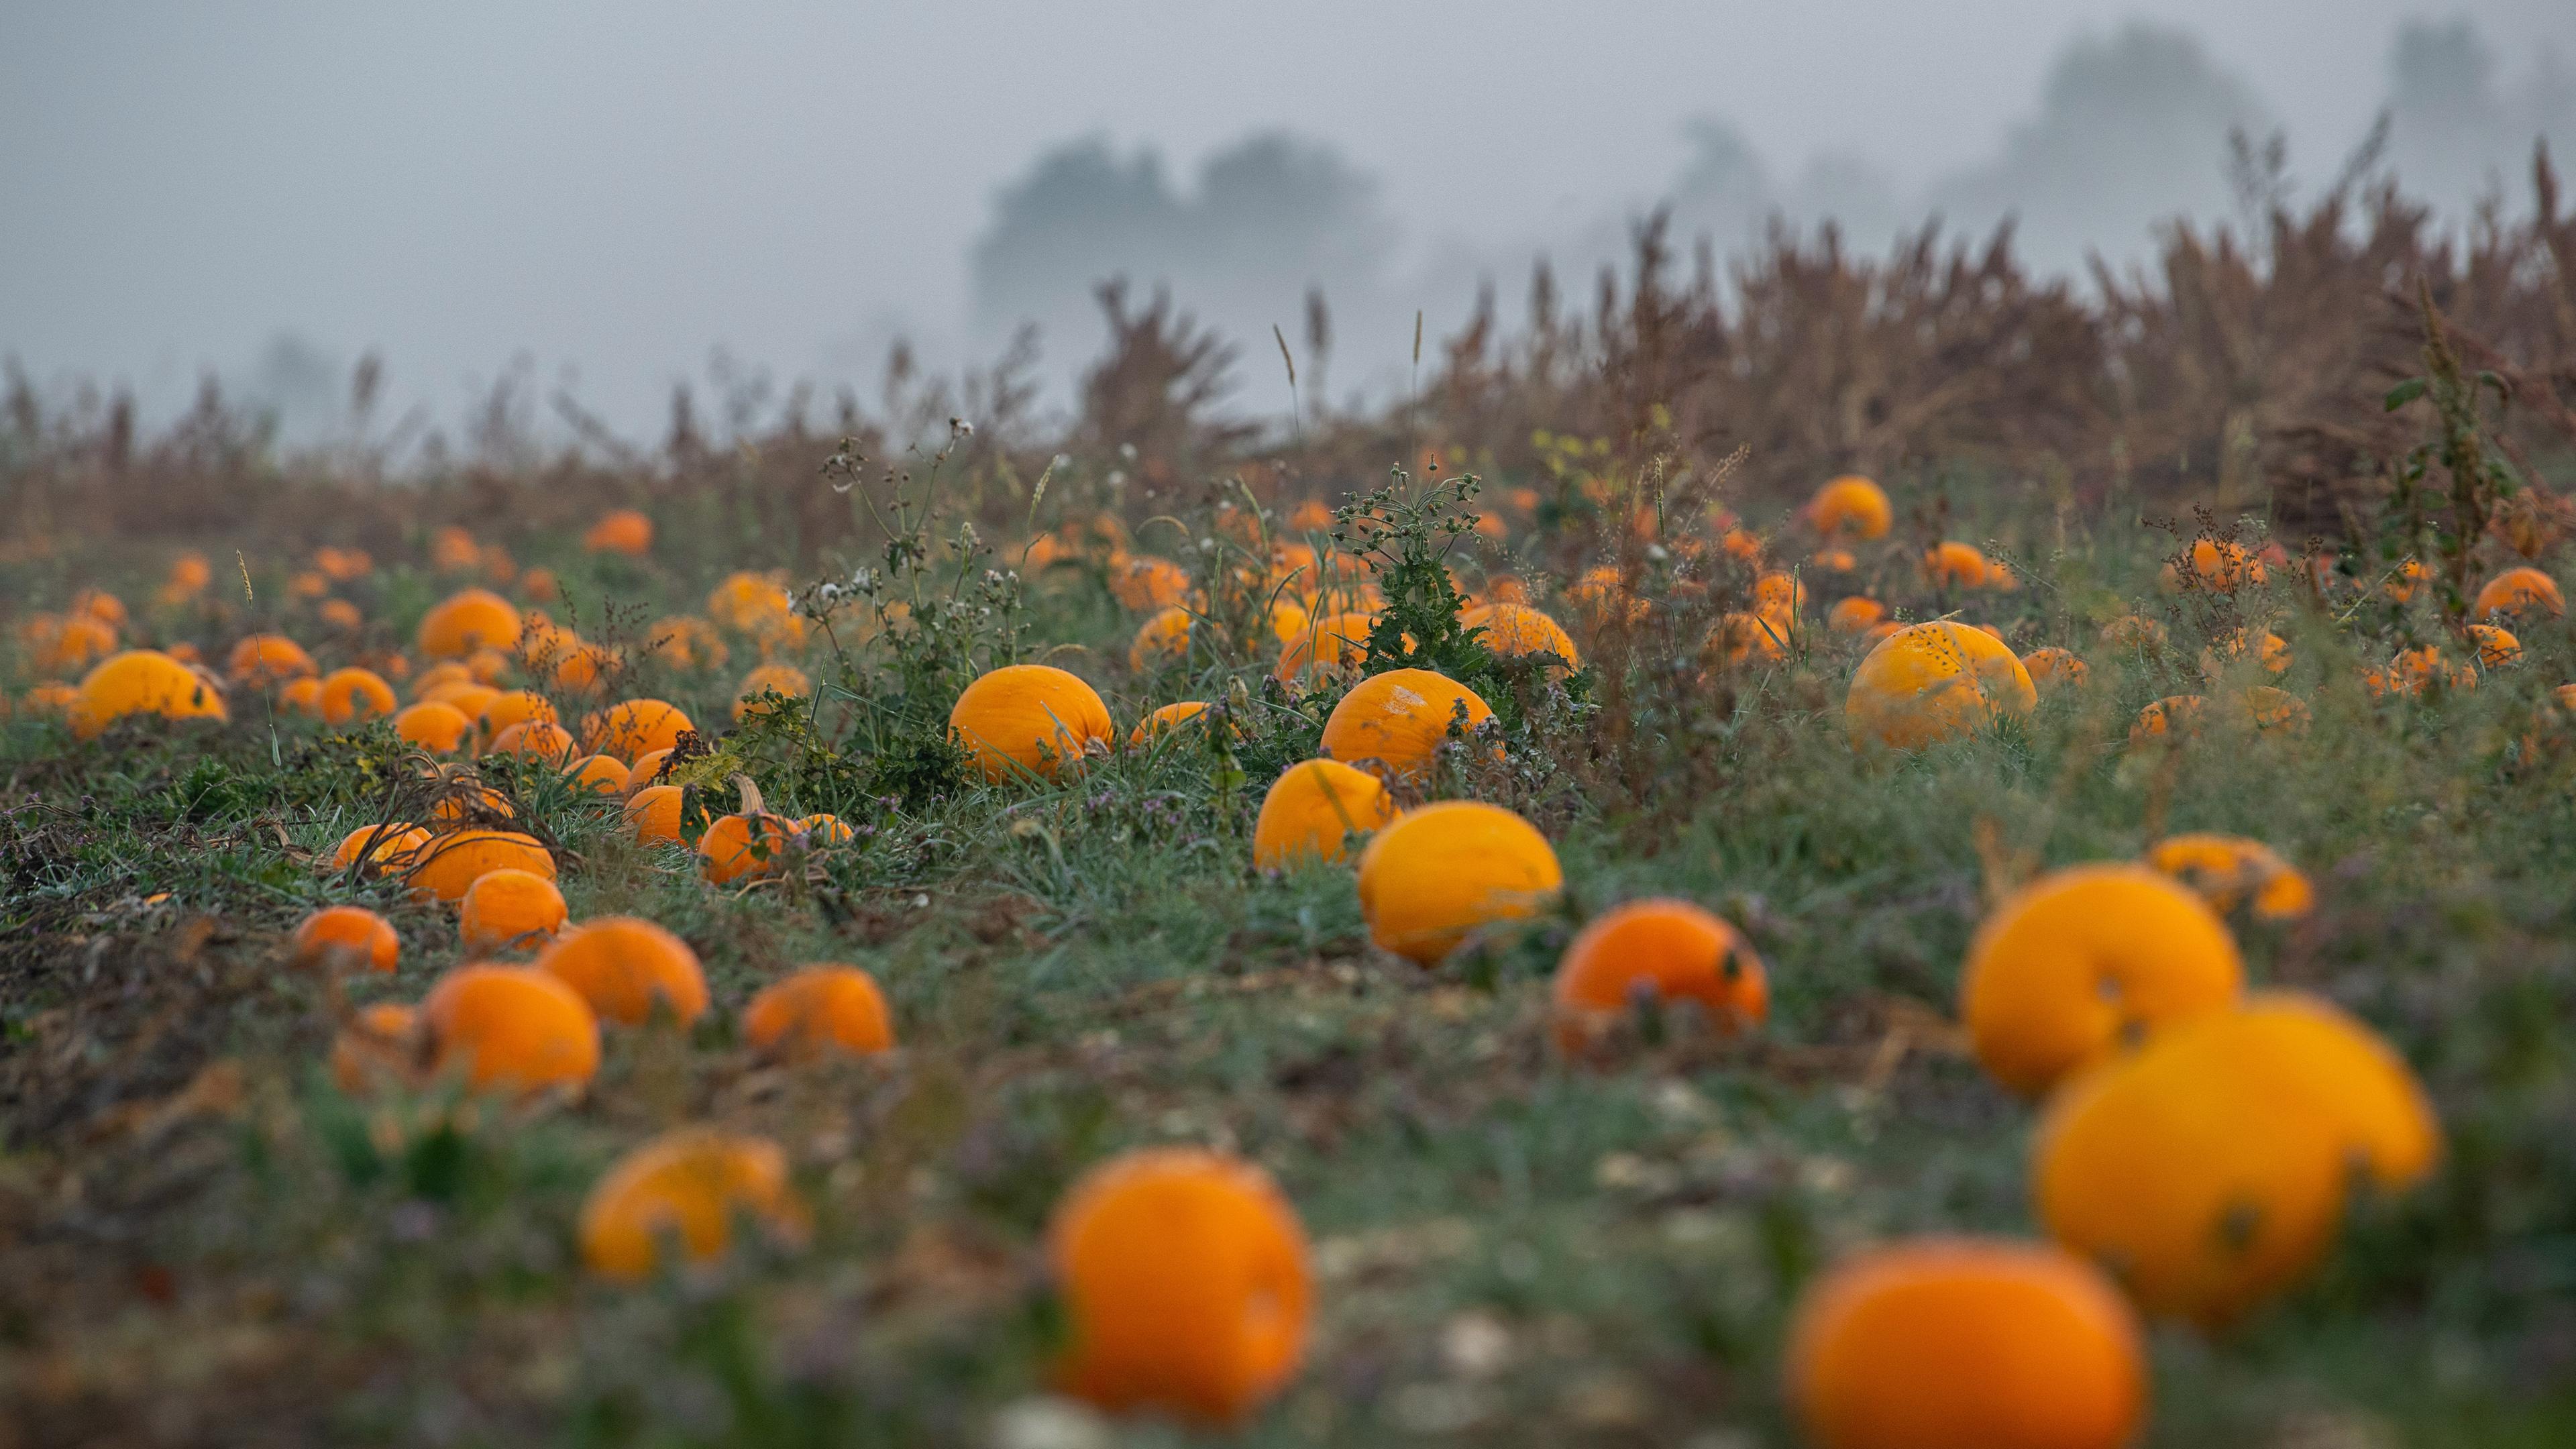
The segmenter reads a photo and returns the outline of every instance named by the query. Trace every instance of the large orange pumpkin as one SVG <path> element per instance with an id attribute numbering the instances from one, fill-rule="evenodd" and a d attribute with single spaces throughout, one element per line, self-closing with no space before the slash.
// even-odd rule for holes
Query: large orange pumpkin
<path id="1" fill-rule="evenodd" d="M 1303 1355 L 1311 1291 L 1305 1238 L 1293 1208 L 1257 1165 L 1191 1148 L 1131 1152 L 1088 1173 L 1067 1192 L 1048 1229 L 1048 1258 L 1062 1298 L 1070 1341 L 1060 1372 L 1067 1391 L 1108 1409 L 1158 1408 L 1217 1425 L 1240 1422 L 1293 1376 Z"/>
<path id="2" fill-rule="evenodd" d="M 1077 767 L 1087 754 L 1108 748 L 1116 737 L 1106 706 L 1090 685 L 1065 670 L 1043 665 L 1011 665 L 993 669 L 966 686 L 948 717 L 952 736 L 970 752 L 986 780 L 998 782 L 1026 772 L 1051 777 L 1069 763 Z"/>

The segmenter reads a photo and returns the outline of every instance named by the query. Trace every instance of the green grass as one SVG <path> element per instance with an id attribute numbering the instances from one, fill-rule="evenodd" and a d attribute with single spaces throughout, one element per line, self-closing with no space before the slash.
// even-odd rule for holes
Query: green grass
<path id="1" fill-rule="evenodd" d="M 2525 746 L 2550 685 L 2576 676 L 2576 646 L 2557 622 L 2524 630 L 2527 659 L 2461 696 L 2373 703 L 2356 679 L 2383 644 L 2273 591 L 2314 725 L 2293 737 L 2217 728 L 2178 751 L 2128 749 L 2127 723 L 2148 699 L 2200 689 L 2196 604 L 2154 599 L 2148 543 L 2109 535 L 2080 544 L 1978 613 L 2089 656 L 2094 682 L 1987 736 L 1874 765 L 1855 758 L 1840 725 L 1847 645 L 1766 674 L 1647 690 L 1656 771 L 1632 794 L 1595 752 L 1598 716 L 1562 696 L 1520 713 L 1512 769 L 1449 776 L 1527 811 L 1558 839 L 1567 903 L 1528 932 L 1430 972 L 1370 949 L 1346 869 L 1254 872 L 1247 837 L 1267 772 L 1312 720 L 1223 759 L 1194 743 L 1112 758 L 1064 786 L 958 786 L 904 809 L 784 736 L 734 738 L 779 807 L 835 810 L 866 830 L 805 880 L 723 892 L 625 837 L 611 808 L 520 781 L 522 801 L 562 852 L 572 913 L 652 916 L 701 952 L 718 1008 L 693 1031 L 612 1031 L 600 1079 L 578 1106 L 526 1113 L 491 1104 L 445 1128 L 436 1101 L 350 1102 L 322 1066 L 344 999 L 413 999 L 461 956 L 448 914 L 296 862 L 374 817 L 397 752 L 381 729 L 340 740 L 240 701 L 223 729 L 122 727 L 86 744 L 27 718 L 8 725 L 0 866 L 0 1233 L 0 1391 L 38 1442 L 142 1435 L 381 1443 L 769 1444 L 983 1442 L 996 1409 L 1041 1391 L 1058 1328 L 1037 1241 L 1051 1203 L 1086 1165 L 1138 1143 L 1218 1143 L 1271 1168 L 1315 1240 L 1319 1315 L 1305 1373 L 1242 1437 L 1251 1444 L 1787 1444 L 1777 1354 L 1799 1286 L 1844 1248 L 1893 1233 L 2033 1231 L 2023 1171 L 2032 1114 L 1935 1035 L 1890 1052 L 1891 1033 L 1951 1004 L 1961 957 L 1998 871 L 2136 854 L 2161 826 L 2256 834 L 2317 878 L 2319 913 L 2289 926 L 2237 921 L 2256 979 L 2331 994 L 2386 1032 L 2425 1076 L 2452 1140 L 2437 1180 L 2400 1202 L 2365 1204 L 2327 1268 L 2286 1301 L 2216 1342 L 2158 1329 L 2153 1444 L 2556 1445 L 2576 1434 L 2575 741 Z M 1770 968 L 1776 1014 L 1755 1040 L 1672 1040 L 1601 1068 L 1568 1066 L 1547 1045 L 1545 976 L 1574 922 L 1646 892 L 1694 897 L 1740 923 Z M 712 1278 L 619 1290 L 579 1271 L 571 1228 L 587 1187 L 621 1151 L 661 1127 L 710 1118 L 777 1138 L 816 1217 L 804 1252 L 745 1251 Z M 894 1061 L 776 1071 L 736 1046 L 733 1013 L 762 981 L 813 960 L 862 964 L 886 985 L 906 1047 Z M 1128 619 L 1073 571 L 1040 584 L 1031 642 L 1103 681 L 1121 726 L 1170 698 L 1218 696 L 1228 674 L 1138 680 L 1122 667 Z M 335 984 L 289 968 L 280 939 L 308 909 L 343 899 L 386 910 L 406 944 L 396 976 Z M 566 562 L 572 597 L 683 609 L 712 581 Z M 2121 657 L 2092 631 L 2126 597 L 2172 620 L 2170 653 Z M 705 721 L 722 720 L 730 669 L 654 683 Z M 398 572 L 371 613 L 399 630 L 436 592 Z M 1148 1422 L 1120 1442 L 1193 1442 Z"/>

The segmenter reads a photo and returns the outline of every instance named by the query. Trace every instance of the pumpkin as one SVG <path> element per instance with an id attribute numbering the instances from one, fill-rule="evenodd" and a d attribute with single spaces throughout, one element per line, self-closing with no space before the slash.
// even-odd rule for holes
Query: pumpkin
<path id="1" fill-rule="evenodd" d="M 2105 624 L 2100 632 L 2102 642 L 2116 649 L 2151 653 L 2161 649 L 2168 640 L 2168 632 L 2161 622 L 2138 615 L 2130 614 L 2116 617 Z"/>
<path id="2" fill-rule="evenodd" d="M 451 686 L 470 685 L 474 683 L 470 669 L 461 661 L 445 660 L 429 666 L 409 683 L 415 703 L 444 697 L 444 692 Z"/>
<path id="3" fill-rule="evenodd" d="M 459 932 L 464 950 L 472 956 L 536 949 L 559 932 L 567 920 L 566 904 L 553 879 L 523 869 L 506 867 L 489 871 L 474 880 L 460 901 Z"/>
<path id="4" fill-rule="evenodd" d="M 1990 582 L 1990 563 L 1980 549 L 1963 542 L 1942 540 L 1924 555 L 1922 565 L 1925 578 L 1936 587 L 1975 588 Z"/>
<path id="5" fill-rule="evenodd" d="M 419 850 L 408 876 L 413 887 L 449 904 L 459 904 L 474 882 L 489 871 L 508 868 L 527 871 L 550 881 L 556 878 L 556 867 L 546 848 L 533 837 L 517 832 L 478 828 L 461 830 L 437 838 Z"/>
<path id="6" fill-rule="evenodd" d="M 500 695 L 501 691 L 480 683 L 451 681 L 422 691 L 421 701 L 450 704 L 471 721 L 477 721 L 484 710 Z M 478 724 L 475 742 L 478 749 L 481 737 Z"/>
<path id="7" fill-rule="evenodd" d="M 490 750 L 502 734 L 519 725 L 532 722 L 555 724 L 560 722 L 556 706 L 544 695 L 533 690 L 515 689 L 496 692 L 486 701 L 476 717 L 476 730 L 479 742 L 478 751 Z"/>
<path id="8" fill-rule="evenodd" d="M 2517 636 L 2501 626 L 2482 624 L 2466 625 L 2465 633 L 2476 648 L 2481 665 L 2490 669 L 2506 667 L 2519 661 L 2522 654 L 2522 647 Z"/>
<path id="9" fill-rule="evenodd" d="M 657 749 L 640 754 L 630 763 L 626 791 L 629 796 L 658 782 L 664 763 L 671 756 L 668 749 Z"/>
<path id="10" fill-rule="evenodd" d="M 363 874 L 372 874 L 381 870 L 403 870 L 409 867 L 418 851 L 431 841 L 431 832 L 409 822 L 394 821 L 363 826 L 349 832 L 336 846 L 331 862 L 332 870 L 346 870 L 364 860 Z"/>
<path id="11" fill-rule="evenodd" d="M 114 625 L 84 612 L 60 619 L 43 618 L 31 632 L 30 668 L 39 675 L 60 676 L 82 671 L 115 652 L 119 633 Z"/>
<path id="12" fill-rule="evenodd" d="M 436 701 L 427 701 L 407 706 L 394 715 L 392 727 L 397 736 L 432 753 L 450 753 L 462 746 L 472 734 L 472 722 L 452 704 Z"/>
<path id="13" fill-rule="evenodd" d="M 266 688 L 295 678 L 318 675 L 318 667 L 309 653 L 293 640 L 283 635 L 263 634 L 244 637 L 236 643 L 227 657 L 227 675 L 234 683 Z"/>
<path id="14" fill-rule="evenodd" d="M 756 1050 L 788 1057 L 809 1057 L 835 1051 L 864 1055 L 889 1051 L 895 1044 L 889 1009 L 873 976 L 852 966 L 817 965 L 804 968 L 761 989 L 746 1006 L 742 1019 L 744 1040 Z"/>
<path id="15" fill-rule="evenodd" d="M 1470 733 L 1492 716 L 1492 709 L 1472 689 L 1431 671 L 1405 667 L 1369 677 L 1345 694 L 1327 719 L 1321 737 L 1322 753 L 1391 779 L 1415 778 L 1426 774 L 1454 722 Z"/>
<path id="16" fill-rule="evenodd" d="M 2332 1244 L 2356 1165 L 2381 1186 L 2401 1186 L 2422 1176 L 2438 1151 L 2440 1132 L 2404 1064 L 2350 1019 L 2308 999 L 2266 997 L 2241 1010 L 2204 1017 L 2159 1036 L 2138 1052 L 2080 1077 L 2053 1101 L 2034 1140 L 2033 1190 L 2040 1218 L 2060 1244 L 2108 1263 L 2143 1309 L 2212 1328 L 2230 1322 L 2305 1274 Z"/>
<path id="17" fill-rule="evenodd" d="M 1579 932 L 1561 956 L 1551 991 L 1557 1044 L 1569 1055 L 1579 1055 L 1611 1037 L 1638 1006 L 1695 1003 L 1708 1025 L 1726 1033 L 1757 1026 L 1767 1017 L 1769 996 L 1763 963 L 1732 925 L 1691 902 L 1653 897 L 1630 902 L 1600 914 Z"/>
<path id="18" fill-rule="evenodd" d="M 1736 610 L 1722 615 L 1713 627 L 1704 646 L 1703 656 L 1712 662 L 1732 666 L 1753 662 L 1776 662 L 1786 658 L 1794 625 L 1790 620 Z"/>
<path id="19" fill-rule="evenodd" d="M 651 921 L 630 917 L 605 917 L 582 923 L 558 937 L 539 955 L 536 966 L 577 991 L 601 1019 L 627 1025 L 644 1025 L 659 1011 L 667 1011 L 684 1028 L 705 1012 L 709 998 L 697 954 L 677 936 Z"/>
<path id="20" fill-rule="evenodd" d="M 2178 694 L 2153 701 L 2142 707 L 2129 732 L 2129 743 L 2137 746 L 2162 737 L 2183 738 L 2197 733 L 2209 703 L 2206 697 L 2198 694 Z"/>
<path id="21" fill-rule="evenodd" d="M 491 738 L 487 754 L 532 759 L 560 766 L 565 765 L 580 753 L 571 733 L 550 720 L 530 719 L 508 725 Z"/>
<path id="22" fill-rule="evenodd" d="M 2182 1019 L 2229 1009 L 2242 993 L 2243 967 L 2235 942 L 2221 919 L 2199 896 L 2162 874 L 2131 864 L 2096 864 L 2059 870 L 2032 882 L 2003 902 L 1980 927 L 1971 944 L 1961 982 L 1961 1015 L 1980 1063 L 2006 1088 L 2033 1097 L 2071 1073 L 2138 1037 Z"/>
<path id="23" fill-rule="evenodd" d="M 1364 666 L 1375 616 L 1364 612 L 1344 612 L 1312 618 L 1306 630 L 1285 643 L 1273 674 L 1283 684 L 1296 687 L 1309 672 L 1336 676 L 1355 671 Z"/>
<path id="24" fill-rule="evenodd" d="M 2190 588 L 2230 593 L 2249 586 L 2260 586 L 2267 581 L 2267 568 L 2260 558 L 2243 546 L 2232 541 L 2199 538 L 2175 560 L 2167 562 L 2161 570 L 2161 582 L 2167 590 Z"/>
<path id="25" fill-rule="evenodd" d="M 518 610 L 501 596 L 483 588 L 467 588 L 442 601 L 423 616 L 415 637 L 420 652 L 433 659 L 465 658 L 485 649 L 507 653 L 518 648 L 524 622 Z"/>
<path id="26" fill-rule="evenodd" d="M 2185 833 L 2164 838 L 2149 849 L 2145 858 L 2147 865 L 2192 887 L 2220 913 L 2230 912 L 2250 895 L 2255 916 L 2286 920 L 2307 914 L 2314 908 L 2314 889 L 2306 876 L 2261 842 L 2244 837 L 2204 833 Z"/>
<path id="27" fill-rule="evenodd" d="M 1397 816 L 1396 806 L 1384 783 L 1374 775 L 1332 759 L 1316 759 L 1288 767 L 1266 792 L 1255 823 L 1253 854 L 1257 869 L 1284 870 L 1304 861 L 1331 863 L 1345 858 L 1350 836 L 1364 836 L 1383 828 Z"/>
<path id="28" fill-rule="evenodd" d="M 1011 665 L 993 669 L 967 685 L 948 716 L 951 735 L 971 753 L 985 779 L 996 782 L 1025 773 L 1051 778 L 1068 762 L 1076 766 L 1094 749 L 1105 749 L 1116 736 L 1106 706 L 1090 685 L 1065 670 L 1043 665 Z"/>
<path id="29" fill-rule="evenodd" d="M 1051 1217 L 1046 1256 L 1063 1304 L 1069 1342 L 1057 1374 L 1065 1391 L 1108 1410 L 1154 1408 L 1212 1425 L 1237 1424 L 1284 1386 L 1302 1359 L 1311 1306 L 1307 1243 L 1293 1208 L 1259 1167 L 1229 1156 L 1191 1148 L 1133 1151 L 1089 1171 L 1070 1188 Z"/>
<path id="30" fill-rule="evenodd" d="M 75 737 L 90 740 L 116 720 L 134 715 L 153 715 L 168 719 L 228 719 L 223 697 L 209 681 L 167 654 L 151 650 L 130 650 L 105 659 L 84 674 L 67 714 Z"/>
<path id="31" fill-rule="evenodd" d="M 731 712 L 737 723 L 761 708 L 764 697 L 773 694 L 795 699 L 809 698 L 813 692 L 812 682 L 804 670 L 782 663 L 767 663 L 750 670 L 741 683 Z"/>
<path id="32" fill-rule="evenodd" d="M 2045 1245 L 1999 1240 L 1933 1238 L 1902 1241 L 1862 1251 L 1835 1265 L 1802 1292 L 1790 1325 L 1786 1355 L 1787 1395 L 1815 1449 L 2118 1449 L 2133 1442 L 2146 1406 L 2147 1372 L 2139 1325 L 2115 1287 L 2091 1264 Z"/>
<path id="33" fill-rule="evenodd" d="M 1160 610 L 1183 602 L 1193 592 L 1187 571 L 1171 561 L 1148 555 L 1135 555 L 1112 565 L 1109 574 L 1109 587 L 1121 604 L 1135 611 Z"/>
<path id="34" fill-rule="evenodd" d="M 625 801 L 624 815 L 638 842 L 644 844 L 686 844 L 682 818 L 684 789 L 674 785 L 654 785 L 635 791 Z"/>
<path id="35" fill-rule="evenodd" d="M 1183 701 L 1159 707 L 1139 722 L 1127 737 L 1130 748 L 1145 748 L 1162 736 L 1201 718 L 1209 707 L 1205 701 Z"/>
<path id="36" fill-rule="evenodd" d="M 506 1090 L 525 1095 L 556 1087 L 577 1087 L 590 1081 L 599 1063 L 598 1025 L 592 1011 L 579 995 L 557 978 L 536 969 L 479 964 L 460 967 L 442 976 L 421 1004 L 420 1019 L 428 1040 L 433 1076 L 460 1075 L 473 1090 Z"/>
<path id="37" fill-rule="evenodd" d="M 2313 717 L 2306 703 L 2290 693 L 2273 686 L 2255 685 L 2232 692 L 2228 697 L 2233 717 L 2239 722 L 2259 731 L 2277 731 L 2294 734 L 2303 731 Z"/>
<path id="38" fill-rule="evenodd" d="M 597 520 L 584 535 L 584 549 L 594 553 L 616 553 L 631 556 L 641 556 L 649 552 L 654 538 L 654 526 L 650 518 L 637 510 L 622 508 L 609 511 Z"/>
<path id="39" fill-rule="evenodd" d="M 2031 678 L 2009 647 L 1983 631 L 1942 621 L 1902 627 L 1879 642 L 1862 661 L 1847 692 L 1844 720 L 1854 747 L 1913 750 L 1982 729 L 2001 716 L 2027 714 L 2036 704 L 2037 693 Z"/>
<path id="40" fill-rule="evenodd" d="M 1855 634 L 1862 633 L 1886 618 L 1887 612 L 1884 605 L 1871 598 L 1856 596 L 1837 601 L 1827 612 L 1827 626 L 1833 632 Z"/>
<path id="41" fill-rule="evenodd" d="M 1892 506 L 1886 493 L 1870 479 L 1859 475 L 1844 475 L 1826 482 L 1811 499 L 1805 511 L 1809 524 L 1826 537 L 1872 540 L 1885 536 L 1892 525 Z"/>
<path id="42" fill-rule="evenodd" d="M 336 727 L 343 727 L 393 715 L 397 711 L 398 701 L 390 684 L 373 670 L 352 666 L 336 670 L 322 678 L 316 704 L 323 720 Z"/>
<path id="43" fill-rule="evenodd" d="M 383 916 L 367 908 L 343 905 L 320 909 L 301 922 L 292 936 L 293 957 L 300 965 L 330 965 L 335 959 L 363 965 L 380 974 L 394 974 L 398 965 L 401 943 L 393 927 Z"/>
<path id="44" fill-rule="evenodd" d="M 651 697 L 625 700 L 589 717 L 584 723 L 584 744 L 592 751 L 630 760 L 655 750 L 667 751 L 675 747 L 680 734 L 695 729 L 689 716 L 669 703 Z"/>
<path id="45" fill-rule="evenodd" d="M 803 835 L 795 820 L 766 812 L 760 792 L 747 775 L 733 777 L 740 796 L 740 811 L 712 819 L 695 844 L 699 873 L 708 883 L 722 885 L 749 877 L 765 877 L 781 873 L 791 852 L 803 847 Z"/>
<path id="46" fill-rule="evenodd" d="M 576 794 L 591 794 L 622 798 L 626 795 L 630 777 L 629 767 L 612 757 L 604 755 L 590 755 L 571 762 L 564 771 L 567 784 Z"/>
<path id="47" fill-rule="evenodd" d="M 2036 693 L 2043 696 L 2052 693 L 2061 686 L 2082 687 L 2089 675 L 2089 666 L 2079 657 L 2063 647 L 2047 646 L 2033 650 L 2020 657 L 2024 670 L 2032 681 Z"/>
<path id="48" fill-rule="evenodd" d="M 799 828 L 808 836 L 810 844 L 816 849 L 850 845 L 856 838 L 854 829 L 835 814 L 819 812 L 802 818 L 798 823 Z"/>
<path id="49" fill-rule="evenodd" d="M 1466 628 L 1484 630 L 1480 641 L 1495 655 L 1506 658 L 1551 657 L 1565 668 L 1580 667 L 1578 648 L 1564 628 L 1549 616 L 1522 603 L 1496 602 L 1472 607 L 1460 615 L 1460 624 Z"/>
<path id="50" fill-rule="evenodd" d="M 1552 902 L 1563 882 L 1556 854 L 1535 828 L 1511 811 L 1482 802 L 1449 800 L 1407 811 L 1377 833 L 1362 853 L 1357 869 L 1357 890 L 1372 940 L 1382 948 L 1427 966 L 1438 963 L 1481 926 L 1533 916 Z"/>
<path id="51" fill-rule="evenodd" d="M 1187 657 L 1194 618 L 1188 609 L 1175 605 L 1158 610 L 1142 624 L 1131 643 L 1128 658 L 1132 669 L 1139 673 L 1149 673 L 1164 666 L 1182 662 Z"/>
<path id="52" fill-rule="evenodd" d="M 2501 617 L 2524 617 L 2540 613 L 2559 618 L 2564 612 L 2563 596 L 2555 580 L 2541 570 L 2527 566 L 2519 566 L 2500 573 L 2480 588 L 2473 603 L 2472 612 L 2475 617 L 2491 621 Z"/>
<path id="53" fill-rule="evenodd" d="M 581 1211 L 578 1236 L 585 1265 L 605 1279 L 640 1282 L 655 1272 L 665 1243 L 674 1243 L 689 1261 L 704 1264 L 727 1253 L 736 1219 L 751 1219 L 782 1244 L 802 1244 L 808 1230 L 806 1216 L 790 1187 L 785 1155 L 770 1139 L 686 1126 L 654 1139 L 628 1153 L 594 1186 Z"/>
<path id="54" fill-rule="evenodd" d="M 738 570 L 720 582 L 707 599 L 707 615 L 721 626 L 756 636 L 782 629 L 792 622 L 793 599 L 775 577 Z"/>
<path id="55" fill-rule="evenodd" d="M 690 616 L 678 616 L 657 621 L 647 631 L 647 651 L 658 655 L 673 668 L 683 670 L 720 667 L 729 656 L 729 648 L 714 626 L 706 620 Z"/>

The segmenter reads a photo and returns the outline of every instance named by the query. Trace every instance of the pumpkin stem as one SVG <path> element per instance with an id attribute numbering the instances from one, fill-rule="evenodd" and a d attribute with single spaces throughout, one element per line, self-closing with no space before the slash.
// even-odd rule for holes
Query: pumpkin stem
<path id="1" fill-rule="evenodd" d="M 747 774 L 737 773 L 732 776 L 732 780 L 738 790 L 741 814 L 747 817 L 756 817 L 766 814 L 765 801 L 757 785 Z"/>

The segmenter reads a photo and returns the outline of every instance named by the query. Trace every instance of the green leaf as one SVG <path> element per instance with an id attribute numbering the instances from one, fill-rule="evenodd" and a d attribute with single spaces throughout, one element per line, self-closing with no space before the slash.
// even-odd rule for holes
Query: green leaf
<path id="1" fill-rule="evenodd" d="M 2422 377 L 2413 377 L 2400 382 L 2384 396 L 2384 411 L 2394 412 L 2422 395 L 2427 387 L 2427 380 Z"/>

